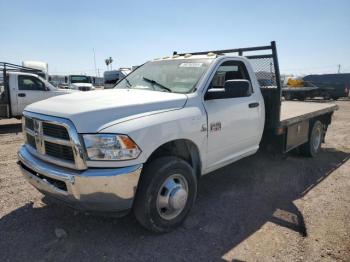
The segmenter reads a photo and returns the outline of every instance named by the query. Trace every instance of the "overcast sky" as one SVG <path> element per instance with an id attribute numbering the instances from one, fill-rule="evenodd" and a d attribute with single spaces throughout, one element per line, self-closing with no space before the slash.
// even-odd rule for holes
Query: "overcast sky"
<path id="1" fill-rule="evenodd" d="M 49 74 L 82 73 L 95 74 L 93 54 L 93 48 L 96 54 L 96 62 L 101 74 L 106 70 L 104 59 L 110 56 L 114 59 L 113 68 L 137 65 L 154 58 L 172 54 L 172 50 L 183 51 L 198 51 L 262 45 L 266 45 L 272 40 L 276 40 L 278 49 L 281 71 L 285 73 L 322 73 L 337 72 L 340 63 L 342 72 L 350 72 L 350 0 L 332 0 L 254 1 L 213 1 L 169 1 L 165 0 L 149 1 L 71 1 L 50 1 L 38 0 L 34 1 L 0 0 L 1 19 L 0 26 L 0 60 L 18 64 L 25 60 L 36 60 L 49 62 Z"/>

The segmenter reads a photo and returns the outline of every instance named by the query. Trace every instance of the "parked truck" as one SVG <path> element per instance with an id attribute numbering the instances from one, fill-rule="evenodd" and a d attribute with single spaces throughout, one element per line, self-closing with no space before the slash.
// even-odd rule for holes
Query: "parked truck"
<path id="1" fill-rule="evenodd" d="M 65 82 L 67 85 L 69 89 L 75 90 L 86 91 L 90 91 L 95 89 L 94 85 L 92 83 L 92 79 L 90 76 L 82 75 L 70 75 L 65 77 Z"/>
<path id="2" fill-rule="evenodd" d="M 0 62 L 0 118 L 10 118 L 15 117 L 20 118 L 25 107 L 29 104 L 55 96 L 71 93 L 75 91 L 59 89 L 55 87 L 47 81 L 39 76 L 43 72 L 40 70 L 21 66 L 13 64 Z"/>
<path id="3" fill-rule="evenodd" d="M 23 67 L 30 68 L 37 70 L 37 74 L 42 78 L 48 81 L 49 80 L 48 67 L 48 63 L 40 61 L 23 61 L 22 64 Z"/>
<path id="4" fill-rule="evenodd" d="M 279 79 L 279 70 L 275 41 L 267 46 L 178 54 L 147 62 L 120 81 L 114 89 L 63 96 L 42 101 L 26 107 L 23 120 L 23 130 L 25 143 L 18 151 L 19 164 L 25 178 L 36 188 L 43 193 L 61 200 L 76 208 L 86 210 L 115 212 L 123 215 L 131 209 L 142 226 L 156 232 L 167 232 L 180 225 L 188 214 L 196 199 L 198 182 L 202 176 L 257 152 L 262 141 L 285 153 L 297 147 L 303 155 L 313 157 L 319 152 L 333 113 L 337 109 L 337 105 L 321 103 L 281 102 L 281 85 Z M 272 82 L 265 86 L 258 81 L 267 71 L 273 74 Z M 252 51 L 265 51 L 266 54 L 248 55 Z"/>

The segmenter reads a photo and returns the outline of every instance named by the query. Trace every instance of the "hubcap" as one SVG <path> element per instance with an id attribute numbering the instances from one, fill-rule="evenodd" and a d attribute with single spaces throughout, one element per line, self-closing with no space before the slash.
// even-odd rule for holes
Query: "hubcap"
<path id="1" fill-rule="evenodd" d="M 317 127 L 315 131 L 313 142 L 313 146 L 315 151 L 317 151 L 320 145 L 321 141 L 321 128 L 319 127 Z"/>
<path id="2" fill-rule="evenodd" d="M 163 219 L 169 220 L 174 218 L 182 212 L 186 205 L 188 197 L 188 184 L 186 180 L 183 175 L 179 174 L 174 174 L 166 179 L 160 188 L 159 192 L 158 192 L 156 204 L 158 213 Z"/>

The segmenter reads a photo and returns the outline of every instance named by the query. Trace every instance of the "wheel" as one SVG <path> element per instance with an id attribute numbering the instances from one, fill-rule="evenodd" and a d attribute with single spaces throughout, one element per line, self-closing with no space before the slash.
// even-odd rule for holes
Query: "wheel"
<path id="1" fill-rule="evenodd" d="M 333 97 L 331 98 L 335 101 L 339 99 L 339 97 Z"/>
<path id="2" fill-rule="evenodd" d="M 138 187 L 134 204 L 133 209 L 136 218 L 142 226 L 154 232 L 161 233 L 170 231 L 179 226 L 185 219 L 194 203 L 197 192 L 197 180 L 193 168 L 185 161 L 177 157 L 169 156 L 155 159 L 150 163 L 145 165 Z"/>
<path id="3" fill-rule="evenodd" d="M 292 100 L 293 100 L 293 96 L 289 93 L 285 93 L 284 96 L 285 100 L 289 101 Z"/>
<path id="4" fill-rule="evenodd" d="M 299 96 L 297 99 L 300 101 L 305 101 L 306 97 L 304 96 Z"/>
<path id="5" fill-rule="evenodd" d="M 324 95 L 324 100 L 330 100 L 331 98 L 331 96 L 327 93 L 325 94 Z"/>
<path id="6" fill-rule="evenodd" d="M 301 152 L 304 156 L 313 157 L 318 153 L 321 147 L 321 145 L 323 137 L 323 127 L 321 122 L 320 121 L 316 121 L 313 125 L 312 129 L 309 135 L 309 141 L 301 146 L 300 149 Z"/>

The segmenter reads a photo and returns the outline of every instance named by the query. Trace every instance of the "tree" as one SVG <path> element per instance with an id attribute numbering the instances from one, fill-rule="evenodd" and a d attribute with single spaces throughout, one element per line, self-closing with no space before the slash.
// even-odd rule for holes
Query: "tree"
<path id="1" fill-rule="evenodd" d="M 107 67 L 107 71 L 108 69 L 111 70 L 112 70 L 112 64 L 113 60 L 112 57 L 108 57 L 110 58 L 105 59 L 105 63 Z M 107 66 L 111 65 L 110 66 L 110 67 Z"/>

